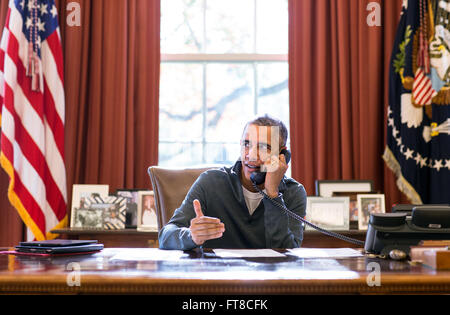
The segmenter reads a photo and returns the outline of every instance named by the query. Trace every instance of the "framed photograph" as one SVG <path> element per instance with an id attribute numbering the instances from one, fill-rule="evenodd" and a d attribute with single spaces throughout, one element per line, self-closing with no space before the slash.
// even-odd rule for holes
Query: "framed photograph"
<path id="1" fill-rule="evenodd" d="M 349 197 L 349 211 L 350 229 L 353 230 L 357 230 L 359 229 L 358 224 L 358 208 L 357 195 L 361 193 L 359 192 L 333 192 L 333 197 Z M 367 192 L 367 194 L 376 194 L 376 192 Z"/>
<path id="2" fill-rule="evenodd" d="M 85 199 L 83 208 L 75 208 L 73 227 L 77 228 L 92 229 L 114 230 L 123 229 L 125 228 L 126 214 L 126 197 L 108 196 L 104 197 L 96 196 L 87 198 Z"/>
<path id="3" fill-rule="evenodd" d="M 337 180 L 339 181 L 333 180 L 315 180 L 316 188 L 316 195 L 323 197 L 332 197 L 333 192 L 352 192 L 367 193 L 373 191 L 373 180 Z"/>
<path id="4" fill-rule="evenodd" d="M 126 220 L 125 228 L 137 228 L 137 220 L 138 214 L 137 216 L 138 200 L 138 192 L 141 191 L 148 191 L 144 189 L 118 189 L 115 194 L 116 196 L 123 197 L 127 199 Z"/>
<path id="5" fill-rule="evenodd" d="M 329 230 L 338 230 L 342 231 L 349 230 L 349 197 L 326 197 L 308 196 L 307 199 L 306 220 L 322 228 Z M 312 230 L 314 229 L 306 225 L 306 230 Z"/>
<path id="6" fill-rule="evenodd" d="M 138 210 L 137 229 L 140 231 L 158 231 L 157 215 L 156 211 L 154 193 L 153 191 L 138 191 Z"/>
<path id="7" fill-rule="evenodd" d="M 76 208 L 73 212 L 73 216 L 72 223 L 71 227 L 75 228 L 94 229 L 103 229 L 103 209 L 100 207 L 84 207 L 82 208 Z"/>
<path id="8" fill-rule="evenodd" d="M 385 213 L 385 198 L 384 194 L 357 194 L 358 212 L 358 226 L 360 230 L 367 230 L 371 212 L 372 213 Z"/>
<path id="9" fill-rule="evenodd" d="M 109 195 L 109 185 L 93 185 L 75 184 L 73 186 L 72 195 L 71 214 L 70 227 L 75 227 L 75 217 L 76 209 L 80 210 L 81 209 L 86 209 L 86 202 L 87 198 L 95 197 L 96 196 L 105 197 Z"/>

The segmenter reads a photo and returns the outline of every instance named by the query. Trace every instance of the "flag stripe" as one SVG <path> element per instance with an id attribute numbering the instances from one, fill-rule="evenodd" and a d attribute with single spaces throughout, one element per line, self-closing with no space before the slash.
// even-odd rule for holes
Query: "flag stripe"
<path id="1" fill-rule="evenodd" d="M 415 86 L 417 87 L 413 89 L 416 90 L 422 83 L 423 85 L 424 79 L 424 77 L 422 72 L 420 70 L 418 74 L 416 77 L 414 84 L 414 86 Z"/>
<path id="2" fill-rule="evenodd" d="M 33 115 L 34 112 L 31 108 L 31 106 L 27 107 L 28 103 L 25 96 L 21 92 L 21 88 L 16 88 L 16 93 L 13 92 L 8 83 L 9 76 L 6 77 L 5 92 L 5 101 L 4 103 L 5 109 L 11 112 L 15 112 L 17 124 L 15 124 L 15 132 L 13 136 L 17 140 L 25 147 L 27 148 L 28 158 L 38 174 L 47 180 L 46 186 L 49 185 L 51 186 L 46 188 L 55 193 L 53 194 L 48 194 L 54 198 L 60 191 L 57 185 L 50 185 L 54 182 L 50 175 L 50 171 L 48 169 L 47 163 L 41 163 L 45 159 L 43 155 L 43 148 L 38 145 L 45 146 L 43 141 L 36 142 L 35 139 L 31 139 L 33 134 L 43 133 L 44 130 L 42 122 L 37 115 Z M 14 99 L 15 100 L 14 104 L 8 103 Z M 59 202 L 52 202 L 58 206 Z M 19 103 L 25 106 L 18 106 Z M 22 128 L 21 129 L 18 125 L 19 123 Z M 52 147 L 50 144 L 48 147 Z M 6 58 L 8 61 L 9 57 Z M 8 72 L 12 73 L 13 71 Z"/>
<path id="3" fill-rule="evenodd" d="M 17 114 L 12 114 L 11 105 L 7 101 L 11 98 L 7 96 L 3 113 L 5 117 L 10 119 L 10 123 L 6 126 L 11 126 L 8 130 L 14 130 L 14 133 L 5 132 L 5 137 L 9 139 L 15 139 L 14 144 L 14 164 L 16 171 L 21 178 L 29 178 L 32 184 L 39 184 L 30 186 L 25 183 L 24 184 L 29 190 L 31 194 L 40 204 L 44 204 L 48 203 L 54 206 L 60 206 L 60 202 L 65 203 L 61 195 L 58 188 L 49 174 L 47 163 L 41 163 L 43 156 L 26 131 L 23 127 Z M 51 218 L 53 214 L 46 206 L 42 211 Z M 6 85 L 5 95 L 8 96 L 14 92 Z M 24 167 L 19 169 L 17 165 L 18 161 L 23 161 Z M 53 193 L 46 196 L 45 191 L 52 191 Z M 27 149 L 22 151 L 21 146 Z M 59 213 L 60 219 L 64 218 Z M 41 181 L 45 178 L 45 182 Z"/>
<path id="4" fill-rule="evenodd" d="M 60 138 L 64 136 L 63 126 L 64 124 L 64 106 L 65 102 L 64 97 L 64 89 L 60 77 L 53 74 L 62 72 L 62 70 L 58 71 L 57 67 L 53 67 L 57 64 L 62 68 L 62 57 L 62 53 L 54 53 L 60 57 L 57 59 L 53 58 L 53 52 L 59 50 L 54 46 L 60 43 L 55 32 L 50 37 L 52 44 L 50 47 L 46 42 L 42 42 L 43 64 L 44 77 L 48 83 L 47 84 L 50 94 L 44 92 L 44 97 L 48 97 L 49 105 L 45 110 L 46 114 L 50 117 L 49 121 L 51 122 L 50 129 L 53 130 L 55 135 Z M 15 60 L 15 62 L 20 68 L 17 72 L 22 75 L 19 82 L 25 81 L 27 85 L 26 87 L 22 86 L 22 90 L 29 91 L 31 86 L 31 78 L 24 76 L 26 71 L 25 66 L 26 51 L 17 49 L 19 48 L 18 39 L 22 41 L 27 41 L 22 32 L 17 30 L 17 27 L 11 27 L 11 33 L 10 40 L 14 47 L 8 47 L 8 54 L 13 55 L 19 54 L 20 60 Z M 37 105 L 47 103 L 40 99 L 32 100 L 31 99 L 35 93 L 30 92 L 27 96 L 31 103 Z M 64 159 L 64 140 L 59 139 L 58 141 L 55 141 L 58 146 L 60 154 Z M 60 122 L 56 121 L 54 110 L 56 110 L 60 120 Z M 45 111 L 40 105 L 36 110 L 40 113 Z M 17 19 L 21 19 L 20 14 L 18 14 Z M 55 104 L 59 104 L 59 106 L 55 106 Z"/>
<path id="5" fill-rule="evenodd" d="M 59 117 L 56 111 L 54 102 L 53 97 L 51 97 L 49 88 L 46 80 L 44 80 L 44 104 L 46 104 L 46 109 L 45 109 L 47 113 L 46 117 L 46 121 L 49 126 L 49 131 L 53 131 L 53 135 L 55 146 L 57 146 L 60 155 L 64 160 L 64 150 L 65 152 L 64 143 L 64 123 Z"/>
<path id="6" fill-rule="evenodd" d="M 421 105 L 430 105 L 432 99 L 436 93 L 432 86 L 431 80 L 426 76 L 421 68 L 418 68 L 416 72 L 415 79 L 413 86 L 413 96 L 416 104 Z"/>
<path id="7" fill-rule="evenodd" d="M 53 34 L 49 36 L 44 44 L 48 46 L 49 49 L 54 57 L 56 68 L 57 73 L 62 84 L 63 86 L 64 84 L 63 63 L 63 59 L 62 50 L 60 49 L 61 45 L 61 42 L 59 37 L 57 33 L 53 33 Z M 45 63 L 45 58 L 44 61 Z"/>
<path id="8" fill-rule="evenodd" d="M 430 82 L 428 80 L 424 80 L 424 82 L 416 89 L 416 93 L 419 95 L 426 93 L 428 88 L 430 87 Z"/>
<path id="9" fill-rule="evenodd" d="M 2 37 L 0 41 L 0 108 L 4 107 L 3 106 L 4 89 L 3 84 L 4 86 L 4 62 L 5 52 L 3 47 L 6 47 L 9 35 L 9 31 L 8 31 L 7 27 L 9 24 L 10 17 L 11 13 L 11 9 L 9 8 L 8 7 L 7 15 L 5 21 L 5 29 L 3 30 Z M 1 126 L 1 121 L 0 123 L 0 128 Z"/>
<path id="10" fill-rule="evenodd" d="M 419 95 L 419 103 L 422 104 L 429 104 L 426 101 L 432 97 L 434 91 L 430 85 L 427 90 L 422 93 L 422 95 Z"/>
<path id="11" fill-rule="evenodd" d="M 44 59 L 43 64 L 44 77 L 48 83 L 48 85 L 51 95 L 54 99 L 55 104 L 57 104 L 55 108 L 61 121 L 64 121 L 65 114 L 64 107 L 65 102 L 64 95 L 64 90 L 61 78 L 59 77 L 58 72 L 56 65 L 57 60 L 55 60 L 50 48 L 45 41 L 42 46 L 42 54 Z"/>
<path id="12" fill-rule="evenodd" d="M 10 29 L 8 45 L 6 48 L 6 53 L 12 60 L 9 65 L 5 64 L 5 68 L 10 69 L 15 72 L 10 77 L 16 78 L 28 100 L 38 114 L 43 120 L 43 101 L 41 93 L 36 93 L 31 90 L 31 78 L 26 75 L 26 49 L 24 50 L 24 45 L 19 45 L 19 40 L 26 41 L 26 39 L 20 29 L 18 30 L 15 23 L 11 23 L 9 30 Z M 15 10 L 12 10 L 12 16 L 14 17 Z M 8 62 L 7 57 L 5 62 Z M 14 88 L 10 83 L 11 88 Z M 8 73 L 4 74 L 8 76 Z"/>
<path id="13" fill-rule="evenodd" d="M 19 175 L 16 171 L 16 167 L 15 163 L 11 163 L 14 168 L 13 174 L 14 186 L 14 191 L 17 195 L 22 197 L 20 199 L 26 210 L 37 226 L 41 231 L 45 231 L 45 220 L 44 215 L 40 207 L 36 202 L 34 198 L 30 193 L 27 188 L 25 188 Z M 2 153 L 9 161 L 14 160 L 12 156 L 15 154 L 15 149 L 11 143 L 8 138 L 2 137 Z M 6 115 L 4 112 L 2 116 Z"/>
<path id="14" fill-rule="evenodd" d="M 429 95 L 432 88 L 431 85 L 425 85 L 422 89 L 418 94 L 419 101 L 422 105 L 423 100 Z"/>
<path id="15" fill-rule="evenodd" d="M 8 54 L 6 60 L 11 71 L 11 78 L 7 77 L 10 81 L 8 82 L 10 86 L 14 86 L 18 83 L 11 82 L 17 75 L 17 80 L 22 83 L 16 96 L 20 100 L 19 104 L 22 104 L 24 108 L 16 108 L 16 111 L 22 112 L 22 117 L 27 117 L 31 120 L 28 124 L 24 122 L 24 126 L 34 127 L 34 129 L 41 128 L 40 130 L 29 130 L 30 134 L 38 145 L 43 154 L 47 148 L 47 152 L 51 154 L 46 154 L 48 164 L 54 164 L 53 168 L 55 175 L 63 178 L 55 179 L 58 184 L 60 191 L 66 191 L 65 182 L 65 168 L 63 159 L 64 155 L 64 129 L 63 124 L 53 109 L 54 103 L 50 93 L 46 93 L 44 97 L 47 105 L 44 110 L 44 99 L 36 95 L 37 93 L 31 92 L 31 79 L 24 75 L 26 70 L 20 59 L 17 58 L 18 46 L 15 36 L 10 35 L 10 44 L 8 47 Z M 46 131 L 50 131 L 55 130 L 54 134 L 59 136 L 56 142 L 53 136 L 46 135 L 47 141 L 40 136 Z M 45 109 L 47 119 L 50 119 L 51 126 L 44 125 L 40 119 L 43 115 Z M 12 61 L 7 58 L 11 55 L 16 56 L 16 60 Z M 23 91 L 28 91 L 26 96 L 21 93 Z M 58 146 L 57 150 L 60 154 L 56 154 L 55 146 Z M 32 107 L 37 115 L 33 115 L 34 111 L 29 107 Z M 16 64 L 18 69 L 14 71 Z M 65 195 L 63 199 L 67 199 Z"/>
<path id="16" fill-rule="evenodd" d="M 24 89 L 17 83 L 16 79 L 20 81 L 22 78 L 21 71 L 17 72 L 15 64 L 7 55 L 5 59 L 5 64 L 8 70 L 5 74 L 5 89 L 7 85 L 14 91 L 12 95 L 9 96 L 13 99 L 10 100 L 14 102 L 13 108 L 21 118 L 23 124 L 31 136 L 42 152 L 45 152 L 45 145 L 44 140 L 40 136 L 44 130 L 41 117 L 33 104 L 29 102 L 27 97 L 24 95 L 23 91 L 28 89 L 30 85 L 24 84 Z M 33 101 L 37 102 L 38 99 L 31 97 Z M 6 89 L 5 90 L 5 100 L 7 96 Z"/>
<path id="17" fill-rule="evenodd" d="M 22 124 L 18 115 L 14 111 L 11 104 L 7 101 L 5 104 L 5 112 L 14 118 L 14 131 L 15 129 L 14 137 L 21 148 L 26 148 L 26 150 L 22 150 L 24 156 L 40 176 L 46 180 L 44 184 L 47 191 L 52 191 L 53 194 L 47 194 L 47 201 L 53 209 L 57 209 L 61 207 L 61 204 L 66 203 L 65 199 L 56 183 L 50 175 L 51 171 L 48 167 L 47 163 L 41 163 L 45 158 Z M 64 218 L 65 213 L 55 213 L 60 220 Z M 13 93 L 9 86 L 6 86 L 7 93 Z M 5 135 L 10 139 L 12 139 L 12 135 Z"/>
<path id="18" fill-rule="evenodd" d="M 14 190 L 16 178 L 13 166 L 10 162 L 5 156 L 2 151 L 0 154 L 0 164 L 3 168 L 10 178 L 10 182 L 8 188 L 8 197 L 11 203 L 18 211 L 19 215 L 27 226 L 32 232 L 35 235 L 36 239 L 41 240 L 45 239 L 45 237 L 30 214 L 25 208 L 22 202 Z"/>

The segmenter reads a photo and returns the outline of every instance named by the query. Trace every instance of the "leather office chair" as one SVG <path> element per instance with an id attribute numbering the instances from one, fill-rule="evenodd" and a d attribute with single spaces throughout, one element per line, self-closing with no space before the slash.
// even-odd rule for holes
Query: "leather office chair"
<path id="1" fill-rule="evenodd" d="M 164 225 L 170 220 L 174 212 L 181 204 L 189 190 L 200 174 L 210 169 L 215 169 L 220 168 L 215 166 L 207 167 L 183 169 L 175 169 L 152 166 L 148 168 L 148 171 L 154 192 L 155 200 L 155 204 L 157 212 L 158 226 L 158 230 L 161 230 Z"/>

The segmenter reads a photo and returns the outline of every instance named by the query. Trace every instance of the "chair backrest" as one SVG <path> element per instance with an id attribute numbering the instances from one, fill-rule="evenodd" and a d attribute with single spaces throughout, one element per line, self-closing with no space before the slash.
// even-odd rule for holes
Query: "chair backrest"
<path id="1" fill-rule="evenodd" d="M 183 169 L 166 168 L 155 166 L 150 166 L 148 170 L 154 193 L 156 210 L 157 210 L 158 226 L 159 231 L 170 220 L 173 215 L 175 210 L 179 207 L 193 184 L 202 173 L 208 170 L 217 168 L 219 167 L 207 167 Z"/>

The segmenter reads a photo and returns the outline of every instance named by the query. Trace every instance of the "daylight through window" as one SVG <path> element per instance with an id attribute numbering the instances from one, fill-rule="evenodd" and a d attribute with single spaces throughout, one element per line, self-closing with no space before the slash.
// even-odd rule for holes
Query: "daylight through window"
<path id="1" fill-rule="evenodd" d="M 283 120 L 289 128 L 288 53 L 288 5 L 286 0 L 161 0 L 161 62 L 159 160 L 159 166 L 183 167 L 204 164 L 220 164 L 231 165 L 238 159 L 240 150 L 239 142 L 244 124 L 256 115 L 268 113 Z"/>

